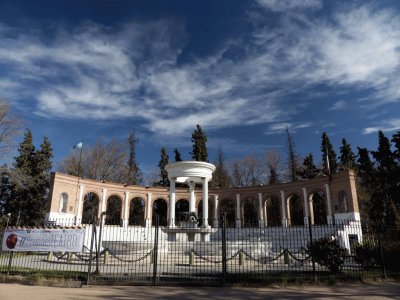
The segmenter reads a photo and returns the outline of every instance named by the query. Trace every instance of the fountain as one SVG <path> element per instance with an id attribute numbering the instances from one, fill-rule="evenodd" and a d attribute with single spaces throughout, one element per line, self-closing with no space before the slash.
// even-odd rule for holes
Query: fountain
<path id="1" fill-rule="evenodd" d="M 170 207 L 175 208 L 175 183 L 185 183 L 189 185 L 189 212 L 183 215 L 185 217 L 181 220 L 179 228 L 175 226 L 175 210 L 170 208 L 169 223 L 167 228 L 162 229 L 168 236 L 167 240 L 173 242 L 177 240 L 177 234 L 186 236 L 185 240 L 193 242 L 197 240 L 205 242 L 210 241 L 210 234 L 216 232 L 217 228 L 211 228 L 208 224 L 208 183 L 212 177 L 212 173 L 215 169 L 215 166 L 207 162 L 193 161 L 182 161 L 168 164 L 165 168 L 168 173 L 168 177 L 170 182 Z M 202 226 L 198 227 L 198 220 L 195 209 L 195 204 L 194 189 L 197 182 L 202 184 L 203 215 L 202 222 Z"/>

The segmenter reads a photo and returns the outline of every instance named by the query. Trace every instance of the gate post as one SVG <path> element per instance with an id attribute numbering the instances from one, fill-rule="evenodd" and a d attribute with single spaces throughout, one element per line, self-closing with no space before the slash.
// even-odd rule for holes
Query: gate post
<path id="1" fill-rule="evenodd" d="M 153 258 L 153 283 L 154 287 L 156 285 L 157 275 L 157 268 L 158 260 L 157 262 L 158 256 L 158 241 L 159 223 L 159 217 L 160 216 L 156 215 L 155 220 L 155 235 L 154 239 Z"/>
<path id="2" fill-rule="evenodd" d="M 96 222 L 93 222 L 92 225 L 92 232 L 90 248 L 89 260 L 88 267 L 87 276 L 87 280 L 86 284 L 89 285 L 91 272 L 92 259 L 93 255 L 94 240 L 96 239 Z"/>
<path id="3" fill-rule="evenodd" d="M 309 233 L 311 253 L 310 252 L 312 262 L 312 266 L 314 282 L 318 281 L 317 280 L 316 273 L 315 262 L 313 252 L 313 238 L 312 233 L 311 220 L 311 216 L 309 216 L 308 223 Z"/>
<path id="4" fill-rule="evenodd" d="M 226 211 L 223 216 L 222 225 L 222 284 L 224 287 L 226 279 L 227 267 L 226 262 L 227 264 L 226 251 Z"/>

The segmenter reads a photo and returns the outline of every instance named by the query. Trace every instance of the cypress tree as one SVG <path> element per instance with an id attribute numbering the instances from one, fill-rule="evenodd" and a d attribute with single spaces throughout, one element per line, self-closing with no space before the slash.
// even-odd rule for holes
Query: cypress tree
<path id="1" fill-rule="evenodd" d="M 381 130 L 378 134 L 379 143 L 378 150 L 371 152 L 377 163 L 376 171 L 375 186 L 372 199 L 373 201 L 373 205 L 372 209 L 377 221 L 381 222 L 385 225 L 396 225 L 400 223 L 399 212 L 399 201 L 397 197 L 399 197 L 397 172 L 395 159 L 395 155 L 391 150 L 391 145 L 389 140 Z"/>
<path id="2" fill-rule="evenodd" d="M 275 184 L 279 183 L 279 180 L 277 171 L 275 167 L 269 164 L 268 168 L 269 168 L 268 184 Z"/>
<path id="3" fill-rule="evenodd" d="M 351 148 L 350 144 L 347 143 L 346 139 L 343 138 L 342 141 L 342 145 L 340 148 L 340 154 L 341 154 L 339 158 L 342 168 L 346 170 L 351 169 L 353 169 L 355 165 L 355 156 Z"/>
<path id="4" fill-rule="evenodd" d="M 174 149 L 175 158 L 175 162 L 177 162 L 182 161 L 180 152 L 179 152 L 177 148 Z"/>
<path id="5" fill-rule="evenodd" d="M 143 174 L 139 167 L 139 166 L 136 160 L 136 145 L 138 141 L 138 139 L 136 136 L 135 130 L 132 130 L 128 137 L 129 151 L 130 149 L 128 162 L 129 174 L 129 179 L 127 183 L 133 185 L 139 184 L 143 182 Z"/>
<path id="6" fill-rule="evenodd" d="M 230 186 L 231 183 L 229 175 L 227 170 L 224 156 L 223 151 L 221 146 L 219 146 L 217 152 L 217 158 L 215 162 L 216 169 L 213 176 L 211 181 L 210 184 L 212 187 L 226 187 Z"/>
<path id="7" fill-rule="evenodd" d="M 10 200 L 6 204 L 6 208 L 13 216 L 13 222 L 22 225 L 34 225 L 42 223 L 44 221 L 48 190 L 49 188 L 50 172 L 52 165 L 51 160 L 52 156 L 52 149 L 50 143 L 45 136 L 39 150 L 36 150 L 32 142 L 32 132 L 27 128 L 24 138 L 19 147 L 19 156 L 15 158 L 14 168 L 12 172 L 12 178 L 13 194 Z"/>
<path id="8" fill-rule="evenodd" d="M 326 132 L 323 132 L 322 137 L 321 149 L 322 155 L 323 171 L 327 174 L 331 174 L 336 173 L 337 169 L 337 163 L 336 154 Z M 329 163 L 329 167 L 328 169 L 328 165 L 327 160 Z"/>
<path id="9" fill-rule="evenodd" d="M 396 159 L 399 164 L 400 162 L 400 131 L 399 131 L 393 135 L 392 138 L 392 143 L 394 143 L 395 149 L 394 154 Z"/>
<path id="10" fill-rule="evenodd" d="M 313 156 L 311 153 L 307 156 L 306 156 L 303 162 L 303 168 L 299 173 L 302 179 L 310 179 L 315 178 L 318 174 L 319 171 L 317 167 L 315 166 L 313 158 Z"/>
<path id="11" fill-rule="evenodd" d="M 160 151 L 161 153 L 161 158 L 159 162 L 158 166 L 160 169 L 160 178 L 159 184 L 164 187 L 169 186 L 169 183 L 168 174 L 165 168 L 165 167 L 169 162 L 169 158 L 166 152 L 166 151 L 165 147 L 162 147 Z"/>
<path id="12" fill-rule="evenodd" d="M 207 137 L 200 125 L 197 125 L 197 129 L 193 131 L 191 140 L 193 145 L 192 151 L 190 154 L 192 155 L 192 159 L 196 161 L 201 161 L 208 162 L 208 154 L 206 145 L 207 139 Z"/>
<path id="13" fill-rule="evenodd" d="M 285 129 L 287 139 L 286 144 L 287 149 L 288 153 L 288 168 L 291 181 L 293 182 L 297 180 L 298 167 L 297 162 L 298 158 L 295 149 L 295 145 L 294 140 L 289 130 L 287 125 Z"/>
<path id="14" fill-rule="evenodd" d="M 7 208 L 7 204 L 11 202 L 10 201 L 12 198 L 13 192 L 13 188 L 11 180 L 11 174 L 9 169 L 7 165 L 5 164 L 1 167 L 0 172 L 1 179 L 0 194 L 0 215 L 4 215 L 10 212 L 8 206 Z"/>

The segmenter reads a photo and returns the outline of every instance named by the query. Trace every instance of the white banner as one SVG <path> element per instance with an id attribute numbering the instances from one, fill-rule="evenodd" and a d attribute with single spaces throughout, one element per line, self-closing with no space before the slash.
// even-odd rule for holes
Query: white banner
<path id="1" fill-rule="evenodd" d="M 83 247 L 85 231 L 84 229 L 15 229 L 8 228 L 5 231 L 2 243 L 2 251 L 34 251 L 41 252 L 39 251 L 48 252 L 52 251 L 55 252 L 81 252 Z"/>

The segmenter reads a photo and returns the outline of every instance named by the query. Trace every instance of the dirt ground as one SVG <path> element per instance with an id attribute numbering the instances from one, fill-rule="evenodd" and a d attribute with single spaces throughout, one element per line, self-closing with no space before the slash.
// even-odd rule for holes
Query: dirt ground
<path id="1" fill-rule="evenodd" d="M 62 300 L 83 299 L 81 300 L 98 299 L 112 299 L 116 300 L 133 299 L 182 299 L 186 300 L 209 299 L 246 299 L 250 300 L 257 299 L 342 299 L 400 299 L 400 281 L 387 280 L 378 282 L 349 284 L 339 284 L 330 286 L 322 285 L 299 285 L 283 287 L 270 287 L 266 288 L 240 287 L 171 287 L 159 286 L 155 287 L 139 286 L 85 286 L 78 288 L 66 288 L 42 286 L 29 286 L 25 285 L 4 283 L 0 284 L 0 300 L 17 300 L 21 299 L 36 300 L 53 299 Z"/>

